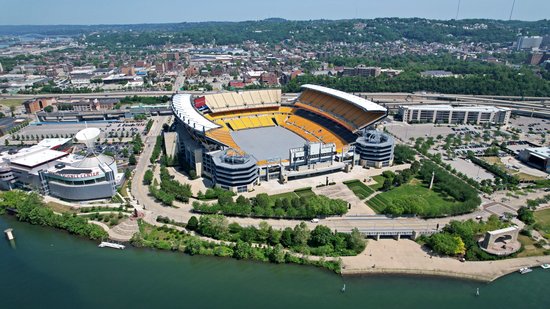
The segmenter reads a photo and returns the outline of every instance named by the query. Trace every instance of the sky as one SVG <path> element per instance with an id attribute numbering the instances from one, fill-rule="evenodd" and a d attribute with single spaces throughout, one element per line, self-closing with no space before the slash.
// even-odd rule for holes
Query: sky
<path id="1" fill-rule="evenodd" d="M 98 24 L 170 23 L 175 22 L 220 21 L 232 21 L 255 20 L 276 17 L 294 20 L 366 18 L 387 17 L 419 17 L 433 19 L 454 19 L 460 2 L 459 19 L 472 18 L 508 19 L 514 0 L 274 0 L 155 0 L 0 0 L 0 24 L 5 25 Z M 537 20 L 550 18 L 550 0 L 516 0 L 512 18 L 520 20 Z"/>

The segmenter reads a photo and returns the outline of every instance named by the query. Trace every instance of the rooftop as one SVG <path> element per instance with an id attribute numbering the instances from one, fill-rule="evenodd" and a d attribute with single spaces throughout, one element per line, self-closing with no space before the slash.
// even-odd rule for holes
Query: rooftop
<path id="1" fill-rule="evenodd" d="M 373 102 L 363 98 L 348 93 L 333 89 L 321 86 L 309 84 L 304 84 L 306 85 L 302 85 L 302 88 L 324 93 L 325 94 L 329 95 L 348 102 L 353 104 L 362 109 L 366 111 L 375 111 L 386 112 L 387 109 Z"/>
<path id="2" fill-rule="evenodd" d="M 64 152 L 48 149 L 44 149 L 40 151 L 30 152 L 29 154 L 21 156 L 11 160 L 11 163 L 27 167 L 32 168 L 37 166 L 63 157 L 69 154 Z"/>
<path id="3" fill-rule="evenodd" d="M 193 107 L 192 99 L 190 94 L 176 94 L 172 99 L 172 106 L 174 113 L 179 119 L 187 124 L 191 127 L 198 131 L 207 131 L 213 129 L 221 127 L 206 118 Z"/>
<path id="4" fill-rule="evenodd" d="M 457 111 L 472 111 L 491 112 L 506 111 L 510 110 L 509 108 L 493 106 L 464 106 L 442 105 L 405 105 L 401 107 L 411 110 L 426 110 Z"/>
<path id="5" fill-rule="evenodd" d="M 545 159 L 549 159 L 550 157 L 550 147 L 537 147 L 535 148 L 527 148 L 526 150 L 530 152 L 535 155 L 537 155 L 542 158 Z"/>

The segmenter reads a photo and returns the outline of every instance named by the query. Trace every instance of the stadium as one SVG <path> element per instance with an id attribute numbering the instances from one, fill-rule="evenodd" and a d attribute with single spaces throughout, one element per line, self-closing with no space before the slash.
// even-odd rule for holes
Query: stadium
<path id="1" fill-rule="evenodd" d="M 289 180 L 340 171 L 346 171 L 356 165 L 380 167 L 391 165 L 393 160 L 393 139 L 382 132 L 377 132 L 367 129 L 388 115 L 386 108 L 360 97 L 336 90 L 316 85 L 302 85 L 302 91 L 295 99 L 282 102 L 281 90 L 258 90 L 220 93 L 195 96 L 188 94 L 177 94 L 173 96 L 171 106 L 175 116 L 177 137 L 172 139 L 177 144 L 172 155 L 177 157 L 179 162 L 200 175 L 209 179 L 217 186 L 237 192 L 245 192 L 261 182 L 276 179 L 283 183 Z"/>

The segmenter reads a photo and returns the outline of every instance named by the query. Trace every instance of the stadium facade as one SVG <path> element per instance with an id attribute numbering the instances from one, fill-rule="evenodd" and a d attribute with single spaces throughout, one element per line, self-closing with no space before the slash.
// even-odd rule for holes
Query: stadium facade
<path id="1" fill-rule="evenodd" d="M 200 175 L 209 179 L 217 186 L 237 192 L 248 191 L 261 182 L 276 179 L 280 182 L 327 173 L 348 170 L 355 165 L 381 167 L 391 165 L 393 160 L 393 139 L 381 133 L 380 144 L 373 151 L 374 140 L 369 138 L 368 144 L 364 138 L 368 128 L 387 116 L 386 108 L 360 97 L 336 90 L 316 85 L 302 85 L 302 91 L 295 100 L 283 103 L 281 90 L 259 90 L 236 92 L 228 92 L 195 96 L 188 94 L 177 94 L 173 96 L 171 106 L 176 119 L 178 161 Z M 277 130 L 287 130 L 302 139 L 302 146 L 289 145 L 286 138 L 277 137 Z M 254 131 L 246 145 L 236 142 L 236 136 L 244 130 L 271 128 L 271 133 L 263 133 L 265 129 Z M 288 156 L 281 154 L 281 149 L 287 151 Z M 358 146 L 359 142 L 367 145 Z"/>

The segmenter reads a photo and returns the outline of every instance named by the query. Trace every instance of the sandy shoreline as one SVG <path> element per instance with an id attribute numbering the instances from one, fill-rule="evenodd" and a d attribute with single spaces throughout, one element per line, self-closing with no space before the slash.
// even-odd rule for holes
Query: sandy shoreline
<path id="1" fill-rule="evenodd" d="M 434 256 L 430 256 L 428 252 L 424 251 L 419 244 L 409 240 L 400 240 L 384 239 L 377 241 L 370 240 L 365 251 L 356 256 L 343 258 L 342 276 L 390 275 L 433 276 L 488 282 L 517 271 L 523 267 L 537 267 L 545 263 L 550 263 L 550 256 L 527 257 L 493 261 L 461 262 L 454 258 Z"/>

